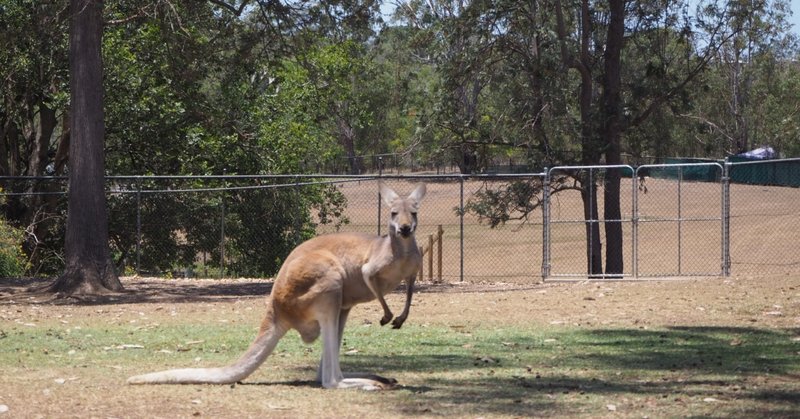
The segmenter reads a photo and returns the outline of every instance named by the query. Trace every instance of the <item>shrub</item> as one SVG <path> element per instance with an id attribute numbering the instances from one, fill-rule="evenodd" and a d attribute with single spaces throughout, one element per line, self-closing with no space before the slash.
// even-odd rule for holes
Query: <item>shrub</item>
<path id="1" fill-rule="evenodd" d="M 21 276 L 25 273 L 27 265 L 27 258 L 23 251 L 21 244 L 23 240 L 23 232 L 20 230 L 10 225 L 4 220 L 0 218 L 0 277 L 16 277 Z"/>

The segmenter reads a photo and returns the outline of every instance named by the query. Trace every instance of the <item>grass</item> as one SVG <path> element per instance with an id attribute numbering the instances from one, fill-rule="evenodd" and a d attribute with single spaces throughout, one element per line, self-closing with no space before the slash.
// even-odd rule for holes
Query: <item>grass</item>
<path id="1" fill-rule="evenodd" d="M 244 350 L 255 332 L 253 327 L 215 322 L 192 323 L 160 321 L 156 323 L 107 322 L 97 326 L 60 327 L 56 324 L 4 328 L 0 336 L 0 360 L 5 378 L 1 380 L 0 403 L 5 403 L 22 416 L 59 414 L 76 415 L 74 408 L 99 403 L 102 414 L 128 416 L 151 415 L 153 406 L 139 405 L 133 410 L 115 411 L 113 400 L 155 394 L 170 416 L 194 415 L 255 416 L 272 413 L 281 416 L 305 416 L 306 411 L 335 417 L 379 411 L 388 416 L 595 416 L 613 415 L 662 417 L 667 416 L 795 416 L 800 405 L 800 363 L 793 331 L 745 327 L 677 327 L 650 329 L 483 325 L 408 325 L 398 332 L 371 324 L 351 325 L 343 345 L 343 369 L 347 371 L 369 371 L 397 378 L 404 386 L 395 391 L 373 394 L 358 392 L 327 392 L 311 383 L 319 356 L 319 347 L 303 345 L 295 334 L 288 335 L 263 367 L 241 386 L 158 386 L 128 387 L 121 383 L 127 375 L 163 368 L 196 365 L 219 365 L 234 359 Z M 76 396 L 69 400 L 80 405 L 42 409 L 42 405 L 20 405 L 8 397 L 25 388 L 33 394 L 66 394 L 82 384 L 85 392 L 111 391 L 105 404 L 91 395 Z M 257 394 L 261 402 L 247 401 L 242 397 Z M 19 389 L 8 387 L 18 378 Z"/>

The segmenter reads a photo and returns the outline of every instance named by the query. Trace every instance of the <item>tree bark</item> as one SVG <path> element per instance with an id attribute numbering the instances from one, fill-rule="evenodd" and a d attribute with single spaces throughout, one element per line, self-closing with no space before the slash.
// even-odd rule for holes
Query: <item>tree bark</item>
<path id="1" fill-rule="evenodd" d="M 39 122 L 38 131 L 35 135 L 30 153 L 28 167 L 25 174 L 28 176 L 40 176 L 44 174 L 44 170 L 47 164 L 47 156 L 49 151 L 50 141 L 54 131 L 58 124 L 56 116 L 56 111 L 48 106 L 43 101 L 38 104 Z"/>
<path id="2" fill-rule="evenodd" d="M 621 165 L 620 139 L 622 130 L 621 122 L 621 53 L 624 41 L 624 0 L 609 0 L 610 9 L 608 32 L 604 60 L 603 93 L 603 109 L 604 119 L 603 134 L 605 145 L 605 160 L 608 165 Z M 616 168 L 607 169 L 604 186 L 604 212 L 606 239 L 606 275 L 621 276 L 624 267 L 623 252 L 623 236 L 620 203 L 620 170 Z"/>
<path id="3" fill-rule="evenodd" d="M 592 64 L 590 49 L 592 40 L 591 33 L 591 16 L 589 0 L 582 0 L 581 4 L 580 17 L 580 39 L 579 50 L 577 58 L 568 51 L 566 43 L 567 33 L 561 2 L 556 2 L 557 31 L 561 46 L 561 53 L 563 65 L 577 70 L 580 76 L 579 99 L 582 165 L 595 165 L 599 163 L 601 154 L 597 142 L 598 137 L 594 132 L 592 112 L 592 100 L 594 85 L 591 69 Z M 600 238 L 600 226 L 598 222 L 591 220 L 598 220 L 597 180 L 587 172 L 579 177 L 582 189 L 581 194 L 584 212 L 586 237 L 587 273 L 590 277 L 599 277 L 603 274 L 602 259 L 602 246 Z"/>
<path id="4" fill-rule="evenodd" d="M 47 289 L 63 295 L 103 293 L 122 290 L 122 286 L 115 272 L 110 254 L 109 243 L 107 206 L 104 188 L 104 124 L 101 47 L 103 26 L 102 21 L 103 0 L 71 0 L 70 51 L 70 87 L 71 95 L 70 128 L 68 213 L 65 243 L 66 263 L 65 272 Z"/>
<path id="5" fill-rule="evenodd" d="M 54 159 L 54 176 L 60 176 L 64 174 L 64 169 L 68 162 L 70 139 L 70 117 L 66 112 L 62 117 L 62 128 L 61 137 L 59 140 Z"/>
<path id="6" fill-rule="evenodd" d="M 8 151 L 6 136 L 10 135 L 12 128 L 13 120 L 10 116 L 2 120 L 2 131 L 0 131 L 0 176 L 6 176 L 10 175 L 9 164 L 9 149 Z"/>
<path id="7" fill-rule="evenodd" d="M 587 273 L 590 278 L 600 278 L 603 272 L 602 267 L 602 244 L 600 238 L 600 232 L 598 218 L 597 184 L 594 178 L 591 176 L 589 171 L 585 171 L 581 178 L 581 194 L 583 205 L 585 221 L 586 246 L 587 266 Z"/>

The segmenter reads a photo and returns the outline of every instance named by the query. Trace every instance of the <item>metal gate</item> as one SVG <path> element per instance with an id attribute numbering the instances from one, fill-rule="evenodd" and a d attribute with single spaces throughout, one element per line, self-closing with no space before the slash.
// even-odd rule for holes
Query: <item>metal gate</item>
<path id="1" fill-rule="evenodd" d="M 630 278 L 684 276 L 714 276 L 726 273 L 726 211 L 725 176 L 722 164 L 710 163 L 643 165 L 635 169 L 629 165 L 599 166 L 567 166 L 550 168 L 546 173 L 544 199 L 544 240 L 542 278 Z M 621 247 L 622 269 L 608 273 L 606 253 L 609 242 L 606 236 L 607 226 L 618 223 L 622 233 Z M 604 196 L 612 185 L 608 182 L 613 170 L 620 176 L 619 189 L 620 215 L 613 217 L 604 216 Z"/>

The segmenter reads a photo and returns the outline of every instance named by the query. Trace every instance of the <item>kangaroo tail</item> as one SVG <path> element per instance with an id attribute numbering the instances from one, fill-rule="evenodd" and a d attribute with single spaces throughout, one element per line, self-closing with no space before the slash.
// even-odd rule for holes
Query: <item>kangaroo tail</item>
<path id="1" fill-rule="evenodd" d="M 197 384 L 201 383 L 218 384 L 227 384 L 237 382 L 245 378 L 255 371 L 273 351 L 279 341 L 288 330 L 268 318 L 264 321 L 264 326 L 271 322 L 271 327 L 263 327 L 262 330 L 244 354 L 235 362 L 225 367 L 211 368 L 190 368 L 169 370 L 134 376 L 127 380 L 128 384 Z M 267 316 L 273 316 L 272 309 L 270 305 Z"/>

